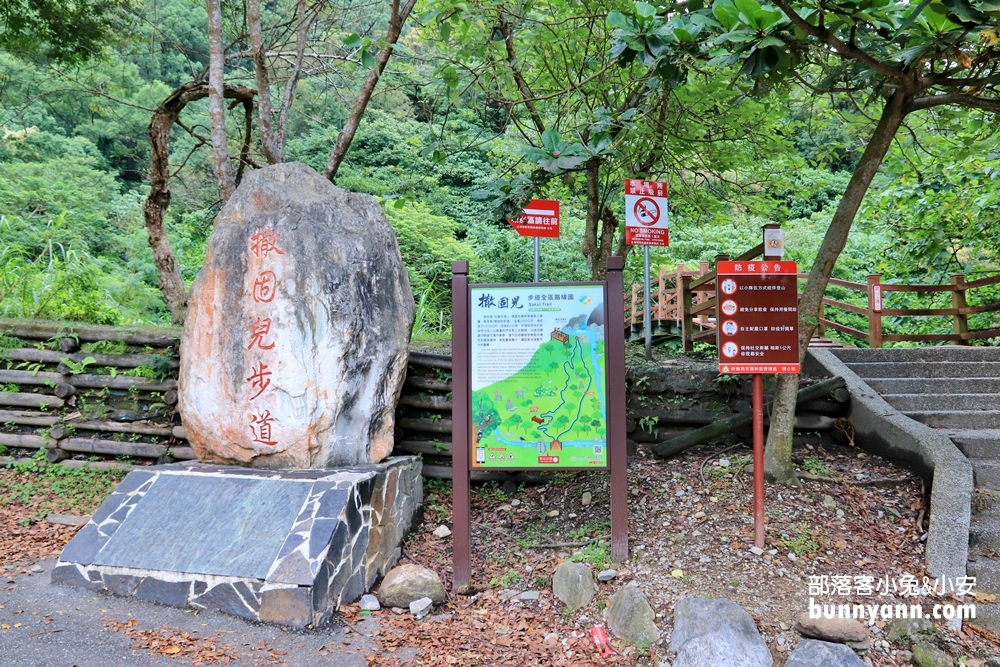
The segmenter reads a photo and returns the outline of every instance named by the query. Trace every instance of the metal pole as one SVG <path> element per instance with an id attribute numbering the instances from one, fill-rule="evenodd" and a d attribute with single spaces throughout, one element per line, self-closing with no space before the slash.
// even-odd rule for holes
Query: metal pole
<path id="1" fill-rule="evenodd" d="M 763 548 L 765 543 L 764 482 L 764 419 L 763 396 L 763 374 L 756 373 L 752 375 L 753 442 L 753 483 L 754 487 L 753 502 L 754 530 L 754 543 L 756 547 Z"/>
<path id="2" fill-rule="evenodd" d="M 534 282 L 536 283 L 540 282 L 540 237 L 534 237 Z"/>
<path id="3" fill-rule="evenodd" d="M 652 360 L 651 344 L 652 328 L 651 300 L 650 293 L 650 268 L 649 245 L 644 246 L 644 319 L 645 341 L 645 360 Z"/>

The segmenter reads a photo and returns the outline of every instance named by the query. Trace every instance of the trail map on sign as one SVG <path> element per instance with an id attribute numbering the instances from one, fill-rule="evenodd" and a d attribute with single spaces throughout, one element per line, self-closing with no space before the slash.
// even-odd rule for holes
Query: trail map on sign
<path id="1" fill-rule="evenodd" d="M 607 466 L 607 431 L 604 287 L 599 284 L 554 285 L 540 284 L 521 286 L 477 286 L 471 288 L 471 398 L 472 464 L 474 468 L 598 468 Z"/>

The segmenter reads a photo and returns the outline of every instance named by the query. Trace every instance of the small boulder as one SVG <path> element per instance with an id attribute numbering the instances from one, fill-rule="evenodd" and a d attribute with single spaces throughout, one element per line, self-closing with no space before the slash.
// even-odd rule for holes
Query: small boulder
<path id="1" fill-rule="evenodd" d="M 573 611 L 589 605 L 596 593 L 596 586 L 592 569 L 588 564 L 565 561 L 559 565 L 554 574 L 552 586 L 553 594 L 566 605 L 569 610 Z"/>
<path id="2" fill-rule="evenodd" d="M 409 612 L 419 620 L 423 618 L 429 614 L 433 607 L 434 603 L 432 599 L 428 597 L 424 597 L 409 603 Z"/>
<path id="3" fill-rule="evenodd" d="M 608 582 L 614 579 L 618 574 L 616 570 L 612 569 L 608 569 L 602 571 L 598 573 L 597 577 L 598 581 L 603 582 Z"/>
<path id="4" fill-rule="evenodd" d="M 942 637 L 941 632 L 930 620 L 923 618 L 901 618 L 890 622 L 887 632 L 887 637 L 890 642 L 896 643 L 908 648 L 916 644 L 923 642 L 930 644 L 936 644 Z"/>
<path id="5" fill-rule="evenodd" d="M 659 630 L 654 622 L 654 613 L 645 596 L 634 582 L 620 588 L 610 599 L 604 615 L 608 623 L 609 629 L 619 638 L 631 645 L 639 647 L 647 647 L 659 640 Z"/>
<path id="6" fill-rule="evenodd" d="M 678 655 L 672 667 L 704 667 L 708 665 L 724 665 L 728 667 L 772 667 L 773 659 L 750 614 L 738 604 L 725 599 L 682 598 L 674 607 L 674 627 L 670 647 Z"/>
<path id="7" fill-rule="evenodd" d="M 785 663 L 785 667 L 866 667 L 865 663 L 848 647 L 842 644 L 809 639 L 805 639 L 797 645 Z"/>
<path id="8" fill-rule="evenodd" d="M 406 608 L 414 601 L 425 597 L 429 598 L 436 604 L 440 604 L 445 600 L 446 594 L 444 586 L 436 572 L 422 566 L 413 564 L 405 564 L 394 568 L 385 576 L 378 593 L 378 599 L 383 606 Z"/>
<path id="9" fill-rule="evenodd" d="M 794 629 L 805 637 L 831 642 L 847 644 L 854 648 L 865 650 L 870 647 L 870 636 L 868 631 L 860 621 L 849 618 L 810 618 L 808 613 L 804 612 L 795 619 Z"/>
<path id="10" fill-rule="evenodd" d="M 359 603 L 359 609 L 362 611 L 377 611 L 381 609 L 381 606 L 376 596 L 371 594 L 367 594 L 362 596 Z"/>
<path id="11" fill-rule="evenodd" d="M 926 642 L 919 642 L 914 645 L 912 649 L 912 656 L 911 661 L 917 667 L 953 667 L 953 662 L 950 656 L 944 651 L 933 644 Z"/>
<path id="12" fill-rule="evenodd" d="M 436 528 L 433 532 L 433 536 L 440 538 L 445 538 L 451 535 L 452 531 L 447 526 L 442 524 Z"/>

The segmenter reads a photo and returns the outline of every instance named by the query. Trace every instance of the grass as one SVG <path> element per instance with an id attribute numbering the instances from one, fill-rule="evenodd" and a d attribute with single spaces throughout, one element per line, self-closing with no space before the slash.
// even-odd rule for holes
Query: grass
<path id="1" fill-rule="evenodd" d="M 808 457 L 804 459 L 803 468 L 808 472 L 815 475 L 825 477 L 830 477 L 834 476 L 834 471 L 830 468 L 820 459 L 816 457 Z"/>
<path id="2" fill-rule="evenodd" d="M 122 471 L 103 471 L 84 469 L 71 469 L 60 466 L 47 466 L 41 469 L 30 464 L 20 464 L 0 469 L 0 506 L 22 506 L 31 509 L 30 513 L 21 522 L 26 525 L 44 520 L 49 513 L 91 514 L 118 484 L 126 473 Z"/>
<path id="3" fill-rule="evenodd" d="M 570 558 L 574 562 L 584 562 L 592 565 L 599 570 L 607 569 L 611 562 L 608 544 L 602 541 L 600 542 L 593 542 L 584 547 Z"/>

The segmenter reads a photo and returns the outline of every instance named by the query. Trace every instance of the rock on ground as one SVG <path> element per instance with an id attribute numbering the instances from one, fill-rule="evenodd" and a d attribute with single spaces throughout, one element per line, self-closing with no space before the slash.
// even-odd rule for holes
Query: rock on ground
<path id="1" fill-rule="evenodd" d="M 656 642 L 659 638 L 659 630 L 654 622 L 655 615 L 645 596 L 634 582 L 620 588 L 610 599 L 604 614 L 610 630 L 619 638 L 631 645 L 639 647 L 648 646 Z"/>
<path id="2" fill-rule="evenodd" d="M 866 667 L 865 663 L 848 647 L 839 643 L 834 643 L 812 639 L 805 639 L 796 646 L 785 663 L 785 667 Z"/>
<path id="3" fill-rule="evenodd" d="M 592 600 L 596 592 L 596 586 L 592 569 L 588 564 L 565 561 L 559 565 L 554 574 L 552 585 L 553 594 L 560 600 L 572 611 L 587 606 Z"/>
<path id="4" fill-rule="evenodd" d="M 446 595 L 444 585 L 435 571 L 415 564 L 405 564 L 393 568 L 385 577 L 379 589 L 377 596 L 381 606 L 405 608 L 409 607 L 410 603 L 425 597 L 430 598 L 435 605 L 444 602 Z"/>
<path id="5" fill-rule="evenodd" d="M 376 596 L 371 594 L 367 594 L 362 596 L 359 603 L 359 609 L 363 611 L 377 611 L 381 609 L 381 606 Z"/>
<path id="6" fill-rule="evenodd" d="M 677 654 L 673 667 L 704 667 L 708 665 L 725 665 L 729 667 L 772 667 L 773 660 L 749 613 L 739 605 L 726 599 L 682 598 L 674 607 L 674 627 L 671 639 L 671 650 Z"/>
<path id="7" fill-rule="evenodd" d="M 829 642 L 842 643 L 863 644 L 870 641 L 870 636 L 868 631 L 861 622 L 850 618 L 810 618 L 808 612 L 804 612 L 795 619 L 794 629 L 805 637 L 813 638 Z"/>
<path id="8" fill-rule="evenodd" d="M 944 651 L 933 644 L 922 641 L 914 645 L 912 649 L 912 655 L 911 662 L 917 667 L 953 667 L 953 662 L 950 656 Z"/>
<path id="9" fill-rule="evenodd" d="M 408 604 L 410 613 L 418 619 L 421 619 L 428 615 L 432 609 L 434 604 L 433 600 L 429 597 L 423 597 Z"/>
<path id="10" fill-rule="evenodd" d="M 930 620 L 923 618 L 901 618 L 890 622 L 887 632 L 887 637 L 890 642 L 900 644 L 908 648 L 918 643 L 924 642 L 930 644 L 935 644 L 942 637 L 941 632 Z"/>
<path id="11" fill-rule="evenodd" d="M 267 468 L 324 468 L 377 462 L 389 455 L 393 446 L 394 410 L 407 365 L 407 344 L 414 316 L 413 299 L 396 240 L 383 212 L 373 196 L 342 191 L 303 163 L 276 164 L 249 173 L 216 219 L 203 266 L 193 286 L 180 350 L 179 403 L 187 437 L 199 459 Z"/>

